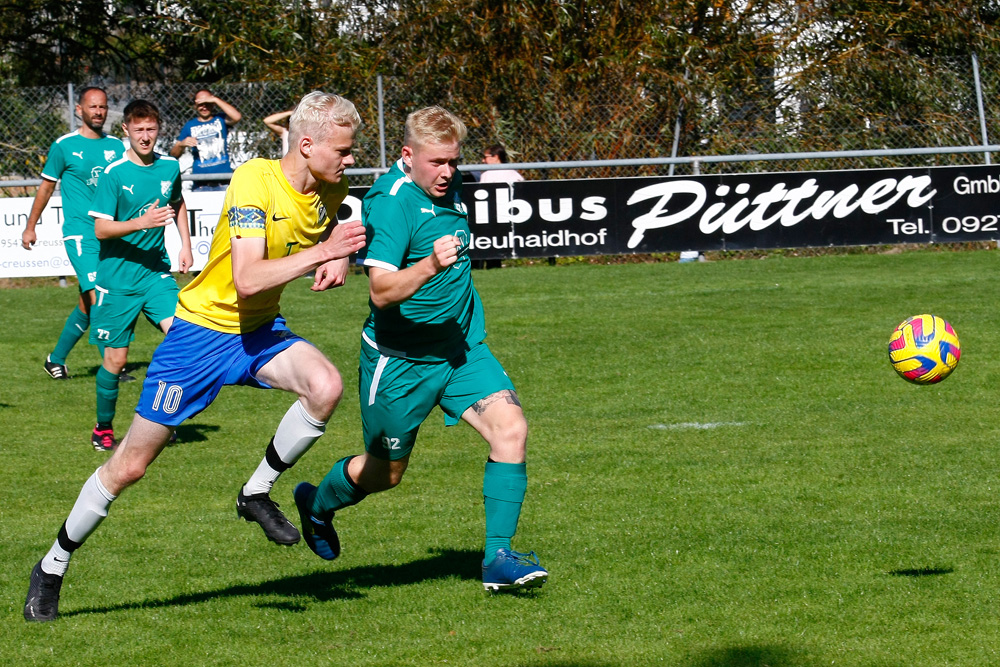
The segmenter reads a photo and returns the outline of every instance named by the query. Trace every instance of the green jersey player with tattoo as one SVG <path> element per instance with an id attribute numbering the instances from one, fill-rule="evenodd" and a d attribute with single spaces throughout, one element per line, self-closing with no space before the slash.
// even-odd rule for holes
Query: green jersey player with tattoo
<path id="1" fill-rule="evenodd" d="M 467 130 L 461 120 L 438 106 L 415 111 L 407 118 L 401 159 L 376 182 L 363 201 L 362 215 L 369 243 L 362 262 L 370 279 L 370 313 L 362 332 L 359 386 L 365 453 L 338 461 L 317 488 L 305 481 L 297 486 L 294 494 L 307 544 L 321 557 L 330 560 L 340 555 L 339 539 L 331 521 L 336 511 L 361 501 L 366 495 L 398 486 L 407 467 L 420 425 L 436 405 L 442 408 L 447 426 L 464 420 L 481 434 L 490 447 L 483 479 L 486 533 L 482 583 L 488 591 L 541 587 L 549 576 L 533 553 L 519 553 L 511 548 L 527 486 L 526 461 L 527 424 L 512 382 L 484 342 L 486 336 L 482 304 L 472 282 L 468 246 L 470 238 L 467 210 L 460 198 L 461 178 L 456 178 L 459 154 Z"/>

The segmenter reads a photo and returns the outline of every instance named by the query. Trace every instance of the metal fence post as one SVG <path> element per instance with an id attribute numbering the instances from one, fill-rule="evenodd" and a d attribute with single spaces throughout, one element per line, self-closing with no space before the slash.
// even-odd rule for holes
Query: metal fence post
<path id="1" fill-rule="evenodd" d="M 979 73 L 978 58 L 974 51 L 971 56 L 976 93 L 982 140 L 984 147 L 989 145 L 986 121 L 985 117 L 982 90 Z M 985 164 L 990 166 L 991 162 L 991 157 L 989 152 L 984 152 Z"/>
<path id="2" fill-rule="evenodd" d="M 675 122 L 671 153 L 670 158 L 677 158 L 680 136 L 682 129 L 682 121 L 684 110 L 684 100 L 683 97 L 679 101 L 677 114 Z M 675 165 L 672 162 L 669 166 L 668 176 L 673 176 Z M 688 79 L 689 69 L 685 68 L 683 79 L 686 85 Z"/>
<path id="3" fill-rule="evenodd" d="M 383 79 L 380 73 L 377 78 L 378 111 L 379 133 L 380 157 L 380 165 L 384 170 L 387 166 L 386 159 L 384 110 Z"/>
<path id="4" fill-rule="evenodd" d="M 75 124 L 74 103 L 73 104 L 74 97 L 74 86 L 72 82 L 67 85 L 68 98 L 67 101 L 67 122 L 70 132 L 75 130 Z"/>

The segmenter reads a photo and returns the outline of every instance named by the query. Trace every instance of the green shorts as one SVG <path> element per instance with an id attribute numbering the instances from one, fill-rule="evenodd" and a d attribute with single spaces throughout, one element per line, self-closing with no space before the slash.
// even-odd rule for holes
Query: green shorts
<path id="1" fill-rule="evenodd" d="M 174 316 L 178 298 L 178 285 L 171 274 L 162 274 L 159 279 L 147 283 L 147 288 L 140 293 L 123 293 L 102 289 L 99 285 L 95 287 L 97 294 L 97 302 L 91 312 L 90 333 L 90 342 L 95 345 L 102 344 L 106 347 L 113 348 L 127 347 L 134 338 L 134 331 L 139 315 L 143 314 L 151 324 L 158 327 L 163 320 Z"/>
<path id="2" fill-rule="evenodd" d="M 368 343 L 362 341 L 359 370 L 359 388 L 364 441 L 367 453 L 382 460 L 398 460 L 409 455 L 414 445 L 419 427 L 437 404 L 445 414 L 445 425 L 457 424 L 466 410 L 479 400 L 502 390 L 515 390 L 512 382 L 485 343 L 480 343 L 461 357 L 445 362 L 418 362 L 382 355 Z"/>
<path id="3" fill-rule="evenodd" d="M 80 293 L 86 292 L 95 289 L 99 251 L 99 242 L 92 233 L 88 235 L 84 234 L 63 237 L 64 249 L 78 279 Z"/>

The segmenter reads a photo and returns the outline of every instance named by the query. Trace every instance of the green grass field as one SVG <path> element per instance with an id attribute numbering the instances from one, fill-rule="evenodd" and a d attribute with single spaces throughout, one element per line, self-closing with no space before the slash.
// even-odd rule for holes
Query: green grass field
<path id="1" fill-rule="evenodd" d="M 345 553 L 334 563 L 321 562 L 302 544 L 286 549 L 267 543 L 259 529 L 236 518 L 234 500 L 291 400 L 288 394 L 230 387 L 211 408 L 180 429 L 181 443 L 165 452 L 142 481 L 115 501 L 108 520 L 76 555 L 64 585 L 58 622 L 28 625 L 21 617 L 29 570 L 51 544 L 81 485 L 105 457 L 90 449 L 97 351 L 81 346 L 70 357 L 71 382 L 52 382 L 40 369 L 74 297 L 56 286 L 0 290 L 0 488 L 0 572 L 4 617 L 0 659 L 3 664 L 391 665 L 638 666 L 1000 665 L 1000 501 L 1000 418 L 1000 285 L 995 251 L 920 253 L 857 255 L 677 264 L 538 266 L 475 273 L 487 311 L 490 345 L 517 385 L 529 422 L 529 489 L 515 548 L 536 550 L 552 575 L 539 594 L 490 597 L 480 586 L 484 445 L 467 425 L 446 429 L 437 410 L 425 424 L 403 485 L 337 515 Z M 275 496 L 292 517 L 291 489 L 302 478 L 317 482 L 336 459 L 360 449 L 356 370 L 360 324 L 366 313 L 366 279 L 356 275 L 344 289 L 313 295 L 303 279 L 287 289 L 283 310 L 294 330 L 316 342 L 342 370 L 348 390 L 324 437 L 275 487 Z M 901 319 L 926 311 L 951 320 L 963 343 L 962 363 L 942 385 L 918 388 L 896 377 L 887 361 L 888 336 Z M 141 379 L 159 336 L 143 324 L 131 355 Z M 116 426 L 123 432 L 138 396 L 139 383 L 123 385 Z"/>

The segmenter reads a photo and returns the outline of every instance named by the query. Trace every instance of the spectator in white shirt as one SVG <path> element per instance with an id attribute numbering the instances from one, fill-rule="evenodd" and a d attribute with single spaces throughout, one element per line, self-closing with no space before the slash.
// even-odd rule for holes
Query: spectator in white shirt
<path id="1" fill-rule="evenodd" d="M 523 176 L 517 171 L 512 169 L 500 169 L 496 170 L 487 170 L 483 171 L 479 179 L 481 183 L 512 183 L 524 180 Z M 508 162 L 505 148 L 502 145 L 496 144 L 485 149 L 483 155 L 483 162 L 486 164 L 500 164 Z"/>

